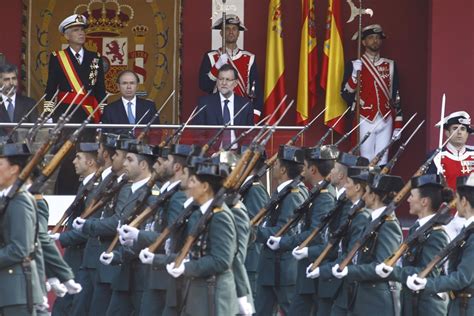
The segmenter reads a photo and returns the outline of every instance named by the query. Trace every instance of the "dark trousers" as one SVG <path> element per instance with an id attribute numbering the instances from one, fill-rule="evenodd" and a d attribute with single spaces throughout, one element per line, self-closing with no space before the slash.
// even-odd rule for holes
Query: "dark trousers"
<path id="1" fill-rule="evenodd" d="M 257 290 L 257 299 L 255 304 L 256 310 L 256 315 L 262 316 L 273 315 L 274 309 L 278 306 L 285 316 L 288 315 L 290 305 L 291 301 L 294 295 L 295 286 L 282 286 L 278 287 L 270 286 L 262 286 L 260 285 Z"/>
<path id="2" fill-rule="evenodd" d="M 317 302 L 318 302 L 317 296 L 314 294 L 295 294 L 291 302 L 291 303 L 288 315 L 293 316 L 303 316 L 316 315 L 318 310 Z"/>
<path id="3" fill-rule="evenodd" d="M 162 315 L 166 305 L 166 290 L 161 290 L 147 289 L 143 293 L 140 310 L 140 316 L 157 315 Z"/>
<path id="4" fill-rule="evenodd" d="M 8 306 L 0 307 L 0 316 L 36 316 L 37 314 L 35 310 L 33 310 L 33 313 L 29 313 L 28 309 L 26 305 L 11 305 L 13 306 Z"/>

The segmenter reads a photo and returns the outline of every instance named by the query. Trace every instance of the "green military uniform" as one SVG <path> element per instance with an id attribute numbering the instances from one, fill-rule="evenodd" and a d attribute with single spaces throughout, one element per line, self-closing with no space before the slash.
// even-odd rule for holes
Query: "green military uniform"
<path id="1" fill-rule="evenodd" d="M 474 315 L 474 300 L 472 296 L 474 292 L 474 234 L 471 234 L 467 239 L 465 244 L 461 247 L 458 247 L 449 257 L 448 275 L 441 275 L 435 278 L 428 278 L 424 292 L 428 295 L 435 294 L 440 292 L 453 291 L 454 298 L 449 305 L 448 315 L 452 316 L 457 315 Z"/>
<path id="2" fill-rule="evenodd" d="M 290 304 L 294 294 L 297 274 L 297 263 L 290 251 L 272 250 L 265 245 L 269 237 L 275 235 L 278 230 L 290 219 L 294 211 L 308 196 L 308 192 L 303 183 L 299 182 L 294 187 L 280 202 L 270 215 L 270 219 L 257 228 L 257 242 L 264 244 L 260 255 L 257 272 L 257 282 L 258 286 L 257 290 L 256 311 L 257 315 L 271 315 L 276 304 L 278 304 L 286 315 L 289 310 Z"/>
<path id="3" fill-rule="evenodd" d="M 140 315 L 171 315 L 176 314 L 176 310 L 178 306 L 177 300 L 173 298 L 172 292 L 176 293 L 176 280 L 168 274 L 164 266 L 153 266 L 145 265 L 148 272 L 148 278 L 146 288 L 143 295 L 140 311 Z M 165 191 L 176 190 L 168 201 L 163 204 L 156 212 L 156 214 L 149 224 L 152 229 L 148 230 L 140 230 L 137 241 L 133 247 L 135 252 L 139 253 L 141 249 L 146 248 L 158 238 L 160 232 L 164 229 L 178 217 L 183 209 L 184 202 L 186 201 L 186 195 L 181 189 L 179 191 L 180 181 L 167 187 Z M 172 243 L 175 243 L 176 236 L 172 236 Z M 164 253 L 164 250 L 160 250 L 160 253 Z M 168 296 L 166 292 L 170 292 Z"/>
<path id="4" fill-rule="evenodd" d="M 34 255 L 35 247 L 35 233 L 37 230 L 35 203 L 33 197 L 21 188 L 10 201 L 7 206 L 4 214 L 0 216 L 0 307 L 0 315 L 5 316 L 10 316 L 32 315 L 28 311 L 27 304 L 27 288 L 31 286 L 32 304 L 38 304 L 43 302 L 43 295 L 40 282 L 44 282 L 39 279 Z M 27 258 L 31 259 L 29 266 L 31 270 L 31 281 L 26 281 L 22 263 Z M 34 310 L 33 315 L 37 315 Z"/>
<path id="5" fill-rule="evenodd" d="M 249 217 L 253 218 L 258 212 L 269 201 L 269 196 L 265 188 L 259 180 L 258 182 L 253 182 L 247 191 L 242 194 L 242 202 L 247 208 Z M 247 253 L 245 261 L 245 265 L 253 296 L 254 302 L 256 298 L 257 282 L 257 270 L 258 262 L 261 250 L 261 245 L 255 242 L 255 238 L 251 237 L 247 250 Z"/>
<path id="6" fill-rule="evenodd" d="M 393 299 L 399 296 L 399 286 L 390 284 L 389 281 L 383 280 L 376 274 L 375 269 L 376 264 L 380 263 L 398 249 L 402 239 L 402 233 L 400 225 L 396 217 L 390 215 L 380 227 L 376 236 L 371 239 L 366 247 L 358 253 L 357 264 L 348 266 L 348 271 L 347 280 L 356 282 L 353 294 L 355 298 L 348 298 L 353 301 L 353 305 L 348 307 L 352 315 L 375 315 L 380 314 L 387 315 L 395 315 L 395 304 L 399 303 Z"/>
<path id="7" fill-rule="evenodd" d="M 233 215 L 230 209 L 224 203 L 221 208 L 215 209 L 213 214 L 204 234 L 201 234 L 198 241 L 191 252 L 191 260 L 185 263 L 185 269 L 184 273 L 187 291 L 184 293 L 185 301 L 182 315 L 196 316 L 221 315 L 234 315 L 238 313 L 236 287 L 232 270 L 232 266 L 237 250 L 236 232 Z M 201 209 L 197 209 L 190 218 L 187 227 L 191 229 L 202 215 Z"/>

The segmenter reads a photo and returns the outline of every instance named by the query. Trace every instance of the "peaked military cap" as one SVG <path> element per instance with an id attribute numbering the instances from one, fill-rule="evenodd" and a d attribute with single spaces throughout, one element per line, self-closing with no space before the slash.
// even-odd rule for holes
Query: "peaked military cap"
<path id="1" fill-rule="evenodd" d="M 435 174 L 427 174 L 416 177 L 411 178 L 411 187 L 413 188 L 417 188 L 425 186 L 436 186 L 442 188 L 443 186 L 441 182 L 441 178 L 439 175 Z"/>
<path id="2" fill-rule="evenodd" d="M 364 39 L 368 36 L 374 34 L 379 34 L 382 39 L 386 39 L 386 36 L 382 29 L 381 25 L 377 24 L 371 24 L 373 25 L 369 25 L 363 28 L 361 34 L 361 38 Z M 352 40 L 356 40 L 358 37 L 358 32 L 357 32 L 352 36 Z"/>
<path id="3" fill-rule="evenodd" d="M 301 148 L 292 146 L 284 145 L 280 145 L 278 154 L 278 158 L 284 161 L 295 162 L 293 163 L 302 164 L 304 163 L 304 152 Z"/>
<path id="4" fill-rule="evenodd" d="M 336 146 L 332 145 L 322 145 L 324 146 L 306 148 L 304 149 L 305 159 L 310 160 L 334 160 L 338 158 L 339 152 L 338 148 Z"/>
<path id="5" fill-rule="evenodd" d="M 98 143 L 86 142 L 81 142 L 76 145 L 76 152 L 84 152 L 95 153 L 98 151 L 99 147 Z"/>
<path id="6" fill-rule="evenodd" d="M 69 16 L 63 20 L 60 24 L 58 28 L 59 32 L 63 33 L 69 28 L 75 26 L 82 26 L 87 29 L 87 20 L 85 16 L 77 14 L 72 14 L 74 15 Z"/>
<path id="7" fill-rule="evenodd" d="M 205 161 L 206 162 L 201 162 L 196 164 L 196 169 L 195 173 L 198 175 L 203 175 L 212 176 L 220 178 L 226 178 L 230 173 L 230 166 L 224 163 L 217 163 Z"/>
<path id="8" fill-rule="evenodd" d="M 134 143 L 129 143 L 128 149 L 128 153 L 129 152 L 141 155 L 150 156 L 154 157 L 155 156 L 154 147 L 146 144 L 139 143 L 133 142 Z"/>
<path id="9" fill-rule="evenodd" d="M 348 167 L 361 166 L 367 166 L 369 165 L 369 161 L 367 158 L 353 155 L 348 153 L 342 152 L 340 152 L 336 162 L 338 162 Z"/>
<path id="10" fill-rule="evenodd" d="M 449 129 L 450 126 L 455 124 L 459 124 L 464 125 L 467 129 L 468 133 L 474 133 L 474 129 L 470 126 L 471 122 L 471 120 L 470 116 L 467 112 L 463 111 L 457 111 L 452 113 L 439 122 L 434 126 L 439 127 L 442 125 L 444 129 Z"/>
<path id="11" fill-rule="evenodd" d="M 243 24 L 237 15 L 231 14 L 227 14 L 226 17 L 226 24 L 237 25 L 241 31 L 247 31 L 247 29 Z M 223 21 L 222 18 L 220 18 L 212 25 L 212 29 L 217 30 L 221 30 L 222 28 Z"/>
<path id="12" fill-rule="evenodd" d="M 23 143 L 2 143 L 4 144 L 0 144 L 0 157 L 25 156 L 30 156 L 31 152 L 27 144 Z"/>
<path id="13" fill-rule="evenodd" d="M 384 174 L 374 174 L 372 177 L 372 173 L 369 179 L 369 184 L 370 188 L 380 191 L 387 192 L 396 192 L 400 191 L 403 187 L 403 181 L 401 177 L 397 176 L 390 175 Z"/>
<path id="14" fill-rule="evenodd" d="M 474 173 L 472 173 L 469 175 L 461 176 L 457 177 L 456 182 L 456 187 L 459 188 L 465 187 L 470 188 L 474 188 Z"/>

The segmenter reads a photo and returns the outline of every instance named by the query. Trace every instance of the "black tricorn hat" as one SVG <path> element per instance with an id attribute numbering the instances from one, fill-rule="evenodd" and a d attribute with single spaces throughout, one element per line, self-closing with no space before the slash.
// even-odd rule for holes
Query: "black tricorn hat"
<path id="1" fill-rule="evenodd" d="M 178 144 L 172 144 L 170 148 L 169 154 L 179 156 L 186 157 L 190 155 L 195 150 L 196 145 Z"/>
<path id="2" fill-rule="evenodd" d="M 352 167 L 348 167 L 347 175 L 349 178 L 359 180 L 364 182 L 368 182 L 370 177 L 371 172 L 370 172 L 368 168 Z"/>
<path id="3" fill-rule="evenodd" d="M 118 134 L 108 133 L 101 133 L 99 141 L 103 146 L 114 149 L 117 147 L 117 143 L 118 141 L 122 136 Z"/>
<path id="4" fill-rule="evenodd" d="M 31 152 L 27 144 L 23 143 L 2 143 L 4 144 L 0 144 L 0 157 L 25 156 L 30 156 Z"/>
<path id="5" fill-rule="evenodd" d="M 466 175 L 457 177 L 456 182 L 456 187 L 459 188 L 465 187 L 470 188 L 474 188 L 474 173 L 469 174 L 471 175 Z"/>
<path id="6" fill-rule="evenodd" d="M 122 136 L 117 140 L 115 149 L 117 149 L 125 151 L 129 151 L 129 148 L 131 144 L 136 144 L 138 143 L 137 140 L 130 138 L 125 138 L 127 137 L 122 138 Z"/>
<path id="7" fill-rule="evenodd" d="M 339 152 L 338 148 L 336 146 L 332 145 L 322 145 L 324 146 L 304 148 L 305 159 L 310 160 L 334 160 L 338 158 Z"/>
<path id="8" fill-rule="evenodd" d="M 397 176 L 390 175 L 384 174 L 376 174 L 374 175 L 369 177 L 369 188 L 384 192 L 396 192 L 400 191 L 403 187 L 403 181 L 401 177 Z"/>
<path id="9" fill-rule="evenodd" d="M 139 143 L 133 142 L 135 143 L 129 143 L 128 149 L 127 151 L 131 153 L 148 156 L 155 157 L 154 147 L 150 145 Z"/>
<path id="10" fill-rule="evenodd" d="M 425 186 L 434 186 L 442 188 L 443 186 L 441 182 L 441 178 L 439 175 L 435 174 L 426 174 L 421 176 L 413 177 L 411 180 L 411 187 L 413 188 L 417 188 Z"/>
<path id="11" fill-rule="evenodd" d="M 304 152 L 301 148 L 292 146 L 284 145 L 280 145 L 279 151 L 278 154 L 278 158 L 284 161 L 294 162 L 295 163 L 300 164 L 304 164 Z"/>
<path id="12" fill-rule="evenodd" d="M 84 152 L 93 153 L 97 153 L 99 147 L 98 143 L 86 142 L 81 142 L 76 145 L 76 152 Z"/>
<path id="13" fill-rule="evenodd" d="M 369 161 L 366 157 L 356 156 L 348 153 L 342 152 L 340 152 L 336 162 L 338 162 L 348 167 L 361 166 L 367 166 L 369 165 Z"/>
<path id="14" fill-rule="evenodd" d="M 196 175 L 202 175 L 213 176 L 219 178 L 226 178 L 230 173 L 230 166 L 224 163 L 217 163 L 211 162 L 205 161 L 207 162 L 201 162 L 196 164 L 195 169 L 196 167 L 196 172 L 195 170 Z"/>

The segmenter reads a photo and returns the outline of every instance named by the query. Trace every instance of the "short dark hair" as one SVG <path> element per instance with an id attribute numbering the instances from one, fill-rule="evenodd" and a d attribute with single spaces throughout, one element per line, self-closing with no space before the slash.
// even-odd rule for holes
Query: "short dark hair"
<path id="1" fill-rule="evenodd" d="M 8 156 L 6 157 L 10 165 L 15 165 L 19 166 L 20 172 L 26 165 L 28 161 L 29 157 L 30 156 Z"/>
<path id="2" fill-rule="evenodd" d="M 462 199 L 464 196 L 469 203 L 471 207 L 474 207 L 474 188 L 470 187 L 459 187 L 458 189 L 457 187 L 457 192 Z"/>
<path id="3" fill-rule="evenodd" d="M 286 168 L 286 172 L 287 176 L 291 179 L 294 179 L 302 173 L 303 169 L 303 165 L 298 163 L 292 162 L 285 160 L 281 160 L 280 158 L 280 165 L 281 165 Z"/>
<path id="4" fill-rule="evenodd" d="M 138 163 L 142 162 L 140 161 L 145 161 L 148 167 L 149 171 L 151 171 L 155 162 L 155 158 L 151 156 L 139 154 L 134 153 L 132 153 L 136 155 Z"/>
<path id="5" fill-rule="evenodd" d="M 431 206 L 434 211 L 438 210 L 442 202 L 450 202 L 454 198 L 454 194 L 452 190 L 448 188 L 442 188 L 438 186 L 428 185 L 417 188 L 421 198 L 425 197 L 431 199 Z"/>
<path id="6" fill-rule="evenodd" d="M 212 190 L 214 194 L 216 194 L 222 186 L 224 179 L 222 178 L 209 175 L 203 175 L 195 174 L 196 178 L 200 181 L 198 182 L 207 182 Z"/>
<path id="7" fill-rule="evenodd" d="M 183 168 L 187 166 L 187 157 L 185 157 L 177 155 L 170 155 L 173 157 L 173 161 L 174 163 L 178 163 Z"/>
<path id="8" fill-rule="evenodd" d="M 327 177 L 333 168 L 334 168 L 335 162 L 334 160 L 321 160 L 317 159 L 319 160 L 306 160 L 308 164 L 308 166 L 315 166 L 318 170 L 322 177 Z"/>
<path id="9" fill-rule="evenodd" d="M 135 77 L 137 81 L 137 84 L 141 83 L 140 82 L 139 76 L 133 71 L 129 70 L 124 70 L 120 72 L 117 77 L 116 83 L 120 84 L 120 78 L 125 74 L 133 74 Z"/>
<path id="10" fill-rule="evenodd" d="M 236 69 L 232 66 L 228 64 L 224 64 L 220 69 L 219 67 L 218 74 L 225 71 L 232 71 L 234 75 L 234 79 L 238 79 L 238 73 Z"/>
<path id="11" fill-rule="evenodd" d="M 16 66 L 11 64 L 6 63 L 8 64 L 1 65 L 0 68 L 0 74 L 7 73 L 14 73 L 18 75 L 18 70 Z"/>

